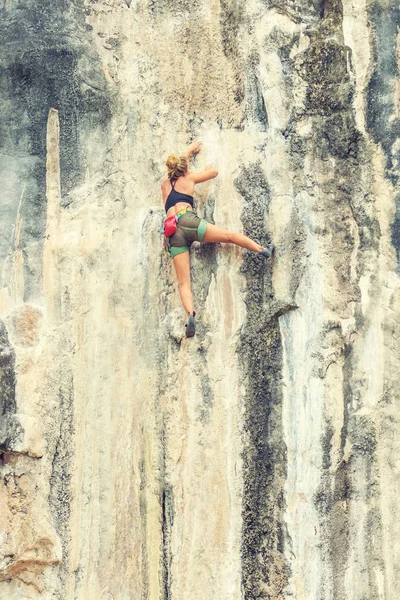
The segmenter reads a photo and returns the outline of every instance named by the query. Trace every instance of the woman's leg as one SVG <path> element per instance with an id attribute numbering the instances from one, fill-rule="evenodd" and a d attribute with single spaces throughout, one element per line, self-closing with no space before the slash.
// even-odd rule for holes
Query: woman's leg
<path id="1" fill-rule="evenodd" d="M 262 253 L 263 247 L 243 234 L 231 232 L 227 230 L 208 223 L 207 222 L 206 230 L 202 242 L 207 243 L 223 242 L 228 243 L 232 243 L 244 248 L 251 250 L 258 253 Z"/>
<path id="2" fill-rule="evenodd" d="M 194 311 L 193 299 L 191 290 L 190 277 L 190 267 L 189 252 L 187 251 L 177 255 L 173 259 L 179 283 L 179 288 L 181 300 L 184 308 L 186 312 L 192 314 Z"/>

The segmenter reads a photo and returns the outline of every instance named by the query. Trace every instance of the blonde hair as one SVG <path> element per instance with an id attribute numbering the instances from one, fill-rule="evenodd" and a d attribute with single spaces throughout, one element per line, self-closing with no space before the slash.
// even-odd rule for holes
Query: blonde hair
<path id="1" fill-rule="evenodd" d="M 168 178 L 174 180 L 181 176 L 185 175 L 188 169 L 188 160 L 186 156 L 180 156 L 172 154 L 168 156 L 168 157 L 165 163 L 168 169 Z"/>

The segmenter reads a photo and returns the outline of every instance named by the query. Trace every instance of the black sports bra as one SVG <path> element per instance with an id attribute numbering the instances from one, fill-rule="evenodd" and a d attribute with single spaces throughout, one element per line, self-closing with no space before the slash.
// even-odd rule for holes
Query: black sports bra
<path id="1" fill-rule="evenodd" d="M 172 188 L 167 198 L 165 205 L 166 214 L 169 209 L 177 204 L 177 203 L 182 202 L 189 203 L 193 207 L 193 197 L 189 195 L 176 191 L 174 188 L 176 181 L 174 183 L 171 181 Z"/>

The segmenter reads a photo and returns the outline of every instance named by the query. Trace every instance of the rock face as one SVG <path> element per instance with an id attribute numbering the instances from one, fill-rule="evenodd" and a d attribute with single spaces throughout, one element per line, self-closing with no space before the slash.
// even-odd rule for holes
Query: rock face
<path id="1" fill-rule="evenodd" d="M 1 8 L 0 33 L 1 136 L 0 173 L 2 187 L 0 323 L 0 600 L 40 599 L 53 600 L 393 600 L 399 597 L 400 391 L 400 201 L 398 185 L 400 151 L 399 8 L 395 0 L 248 0 L 193 1 L 143 0 L 6 0 Z M 192 280 L 198 318 L 198 335 L 187 341 L 173 266 L 161 249 L 163 159 L 195 138 L 204 142 L 192 168 L 215 164 L 219 178 L 196 187 L 197 212 L 215 223 L 277 246 L 273 265 L 241 249 L 226 245 L 198 245 L 191 250 Z"/>

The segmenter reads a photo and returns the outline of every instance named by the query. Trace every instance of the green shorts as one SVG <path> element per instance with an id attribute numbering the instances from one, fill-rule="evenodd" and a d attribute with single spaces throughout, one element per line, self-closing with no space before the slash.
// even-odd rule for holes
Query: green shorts
<path id="1" fill-rule="evenodd" d="M 199 218 L 193 211 L 189 210 L 178 216 L 177 232 L 168 238 L 168 248 L 171 257 L 174 257 L 181 253 L 189 251 L 190 247 L 194 241 L 202 241 L 205 234 L 207 223 L 204 219 Z"/>

